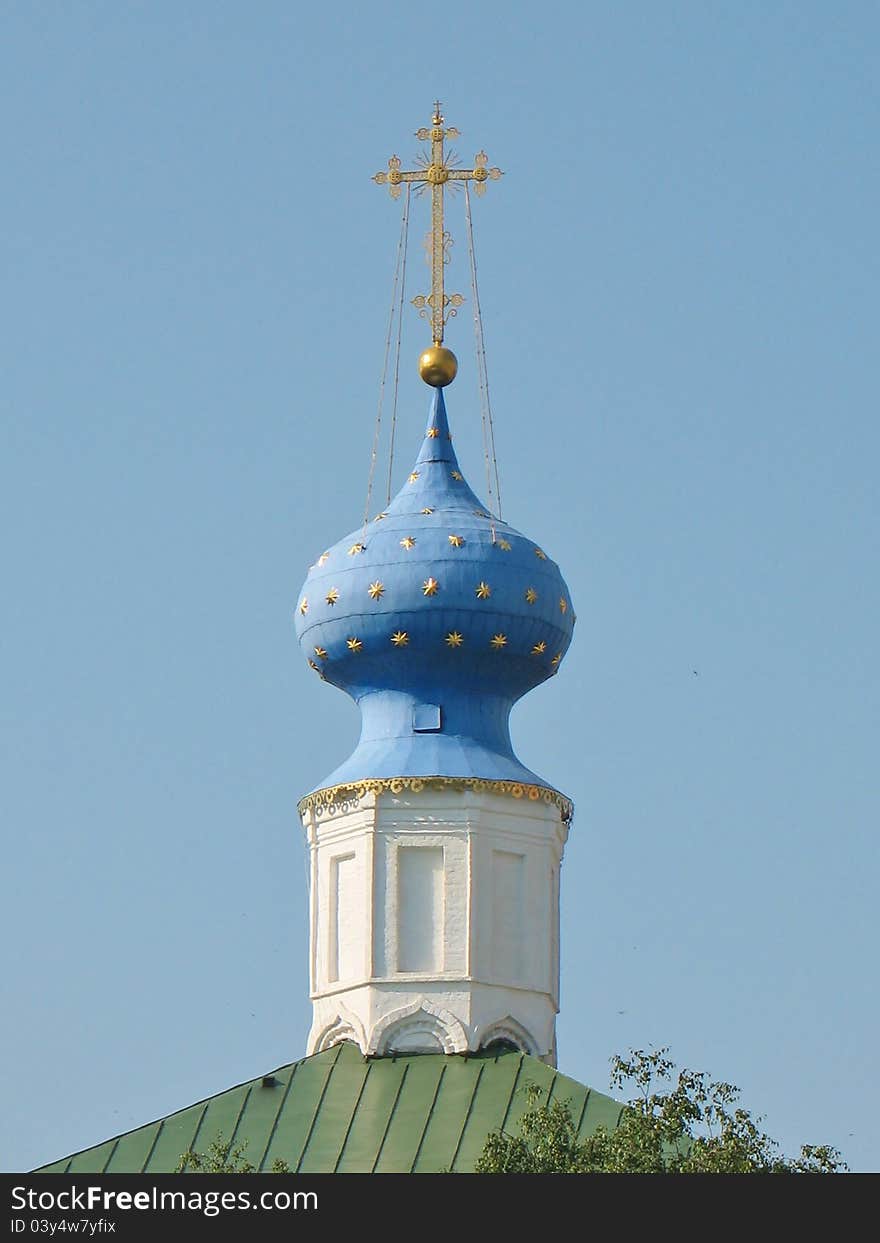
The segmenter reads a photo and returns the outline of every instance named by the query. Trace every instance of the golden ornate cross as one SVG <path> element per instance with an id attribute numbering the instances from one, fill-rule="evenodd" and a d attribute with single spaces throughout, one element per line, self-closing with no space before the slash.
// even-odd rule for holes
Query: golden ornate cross
<path id="1" fill-rule="evenodd" d="M 484 194 L 488 179 L 498 180 L 503 174 L 497 167 L 488 168 L 488 156 L 482 151 L 475 156 L 473 169 L 456 168 L 457 158 L 453 150 L 447 153 L 444 148 L 445 140 L 459 137 L 459 131 L 453 127 L 445 127 L 438 100 L 434 106 L 431 128 L 420 128 L 415 135 L 420 141 L 430 142 L 430 157 L 423 155 L 420 159 L 421 167 L 411 171 L 402 171 L 400 158 L 395 154 L 388 160 L 388 170 L 376 174 L 373 179 L 377 184 L 388 184 L 392 198 L 399 198 L 403 183 L 417 183 L 420 191 L 430 185 L 432 197 L 430 244 L 431 253 L 432 287 L 430 297 L 418 296 L 413 303 L 426 315 L 425 307 L 430 308 L 434 347 L 442 346 L 446 320 L 464 301 L 461 295 L 446 296 L 444 285 L 444 266 L 448 258 L 448 249 L 451 239 L 444 229 L 444 189 L 447 183 L 474 181 L 476 194 Z"/>

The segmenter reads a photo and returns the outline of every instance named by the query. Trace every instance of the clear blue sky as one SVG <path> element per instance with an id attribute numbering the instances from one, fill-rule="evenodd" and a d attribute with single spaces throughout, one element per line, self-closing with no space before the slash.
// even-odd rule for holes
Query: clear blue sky
<path id="1" fill-rule="evenodd" d="M 577 814 L 564 865 L 560 1067 L 605 1090 L 610 1055 L 631 1046 L 670 1044 L 679 1062 L 733 1081 L 789 1151 L 804 1141 L 836 1143 L 855 1169 L 880 1168 L 877 1070 L 878 613 L 878 6 L 873 3 L 449 3 L 444 6 L 75 0 L 64 4 L 5 3 L 0 21 L 2 324 L 0 328 L 0 492 L 3 583 L 0 788 L 5 867 L 0 1169 L 26 1168 L 91 1144 L 301 1056 L 308 1026 L 306 872 L 295 802 L 350 751 L 358 726 L 355 706 L 311 674 L 295 646 L 291 613 L 308 564 L 361 519 L 400 209 L 369 179 L 393 151 L 410 159 L 438 94 L 468 156 L 483 147 L 506 174 L 473 209 L 506 517 L 560 561 L 579 616 L 573 647 L 559 677 L 520 703 L 513 720 L 521 759 L 575 799 Z M 462 365 L 448 402 L 463 469 L 481 487 L 478 400 L 467 315 L 449 333 Z M 399 479 L 416 451 L 429 395 L 413 368 L 426 328 L 410 310 L 403 345 Z M 410 295 L 423 290 L 424 204 L 413 216 Z M 459 257 L 451 281 L 466 290 L 463 221 L 452 217 Z"/>

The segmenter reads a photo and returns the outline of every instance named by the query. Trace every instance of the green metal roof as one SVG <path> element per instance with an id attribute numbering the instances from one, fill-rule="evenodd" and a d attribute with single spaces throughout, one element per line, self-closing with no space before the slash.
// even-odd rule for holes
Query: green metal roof
<path id="1" fill-rule="evenodd" d="M 268 1170 L 279 1156 L 297 1172 L 410 1172 L 471 1171 L 489 1133 L 501 1127 L 510 1132 L 527 1106 L 525 1088 L 530 1082 L 539 1086 L 544 1099 L 568 1100 L 582 1138 L 602 1124 L 612 1129 L 620 1118 L 621 1104 L 563 1075 L 534 1058 L 505 1047 L 470 1055 L 427 1054 L 366 1058 L 351 1043 L 344 1043 L 232 1088 L 171 1115 L 40 1168 L 38 1173 L 173 1173 L 185 1150 L 205 1150 L 220 1133 L 226 1142 L 246 1143 L 245 1158 L 261 1170 Z"/>

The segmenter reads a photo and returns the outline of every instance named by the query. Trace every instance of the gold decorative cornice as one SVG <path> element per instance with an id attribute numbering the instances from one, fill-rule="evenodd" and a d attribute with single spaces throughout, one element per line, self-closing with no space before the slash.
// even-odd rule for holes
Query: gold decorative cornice
<path id="1" fill-rule="evenodd" d="M 376 794 L 391 793 L 455 790 L 493 793 L 531 801 L 542 801 L 557 807 L 564 822 L 569 824 L 573 815 L 573 805 L 570 799 L 554 789 L 533 784 L 475 778 L 433 777 L 371 778 L 360 782 L 337 785 L 316 791 L 298 802 L 299 815 L 313 809 L 316 815 L 335 814 L 342 810 L 344 805 L 360 799 L 370 793 Z"/>

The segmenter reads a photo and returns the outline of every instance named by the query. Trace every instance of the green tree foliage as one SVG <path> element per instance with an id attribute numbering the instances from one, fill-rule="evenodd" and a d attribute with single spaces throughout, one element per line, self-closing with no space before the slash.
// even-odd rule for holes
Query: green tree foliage
<path id="1" fill-rule="evenodd" d="M 542 1104 L 540 1088 L 529 1085 L 529 1107 L 520 1120 L 517 1134 L 491 1133 L 475 1167 L 479 1173 L 836 1173 L 847 1169 L 834 1147 L 803 1145 L 799 1158 L 782 1157 L 775 1142 L 761 1130 L 759 1122 L 738 1104 L 739 1089 L 725 1082 L 712 1082 L 704 1072 L 677 1071 L 665 1048 L 654 1052 L 632 1051 L 629 1056 L 612 1058 L 611 1089 L 632 1094 L 615 1129 L 600 1128 L 586 1139 L 580 1139 L 567 1101 Z"/>
<path id="2" fill-rule="evenodd" d="M 181 1173 L 185 1172 L 231 1174 L 257 1173 L 256 1167 L 245 1158 L 247 1141 L 234 1146 L 231 1141 L 224 1141 L 222 1134 L 218 1134 L 205 1152 L 189 1150 L 182 1154 L 176 1172 Z M 276 1159 L 273 1164 L 271 1173 L 290 1173 L 289 1165 L 281 1159 Z"/>

